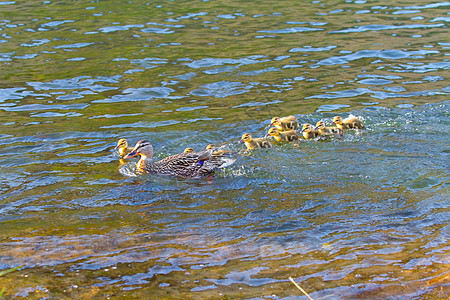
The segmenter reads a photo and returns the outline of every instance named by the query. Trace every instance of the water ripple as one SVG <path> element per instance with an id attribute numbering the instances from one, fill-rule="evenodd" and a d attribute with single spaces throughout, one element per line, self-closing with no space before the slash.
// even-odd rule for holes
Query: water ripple
<path id="1" fill-rule="evenodd" d="M 170 88 L 164 87 L 155 87 L 153 88 L 131 88 L 124 90 L 122 95 L 116 95 L 112 97 L 98 100 L 93 100 L 92 103 L 112 103 L 119 102 L 138 101 L 142 101 L 151 100 L 157 98 L 167 98 L 174 90 Z"/>
<path id="2" fill-rule="evenodd" d="M 27 105 L 21 105 L 10 107 L 0 107 L 0 110 L 9 111 L 27 111 L 46 110 L 60 110 L 83 109 L 89 106 L 88 104 L 83 104 L 61 105 L 55 105 L 35 104 L 31 104 Z"/>
<path id="3" fill-rule="evenodd" d="M 331 31 L 330 33 L 344 33 L 363 32 L 370 31 L 389 30 L 408 29 L 427 28 L 431 28 L 442 27 L 447 26 L 443 23 L 439 23 L 437 24 L 428 24 L 430 25 L 422 24 L 400 25 L 378 25 L 374 24 L 357 26 L 352 28 L 343 29 L 335 31 Z"/>
<path id="4" fill-rule="evenodd" d="M 199 89 L 197 89 L 191 92 L 192 95 L 200 96 L 205 97 L 210 97 L 210 96 L 218 98 L 223 98 L 234 95 L 242 94 L 247 92 L 258 83 L 246 85 L 240 82 L 236 82 L 222 81 L 221 82 L 217 82 L 204 85 Z"/>
<path id="5" fill-rule="evenodd" d="M 316 31 L 320 31 L 325 30 L 320 28 L 302 27 L 290 27 L 292 28 L 288 28 L 273 30 L 261 30 L 256 32 L 265 33 L 282 33 L 280 34 L 291 33 L 307 32 Z"/>
<path id="6" fill-rule="evenodd" d="M 141 28 L 145 26 L 142 24 L 131 24 L 129 25 L 119 25 L 104 27 L 98 29 L 98 31 L 102 32 L 103 33 L 109 33 L 119 31 L 125 31 L 134 28 Z"/>
<path id="7" fill-rule="evenodd" d="M 250 57 L 235 59 L 227 59 L 209 58 L 205 58 L 188 63 L 186 65 L 192 68 L 201 68 L 217 66 L 221 66 L 227 64 L 231 64 L 239 66 L 265 62 L 270 61 L 268 60 L 259 60 L 257 59 L 264 58 L 264 56 L 250 56 Z"/>
<path id="8" fill-rule="evenodd" d="M 330 57 L 322 60 L 312 66 L 328 65 L 332 65 L 345 64 L 351 61 L 360 59 L 365 58 L 376 58 L 391 59 L 393 60 L 398 59 L 402 59 L 410 57 L 419 57 L 425 55 L 432 54 L 436 54 L 440 52 L 436 50 L 417 50 L 413 51 L 390 49 L 383 49 L 381 50 L 362 50 L 351 54 L 339 56 Z"/>

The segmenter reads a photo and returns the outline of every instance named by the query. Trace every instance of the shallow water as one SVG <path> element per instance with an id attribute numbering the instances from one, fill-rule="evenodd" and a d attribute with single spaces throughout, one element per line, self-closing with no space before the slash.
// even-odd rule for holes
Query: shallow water
<path id="1" fill-rule="evenodd" d="M 449 136 L 450 110 L 448 77 L 450 40 L 448 27 L 450 2 L 404 1 L 396 5 L 362 0 L 334 2 L 260 1 L 246 3 L 238 1 L 99 1 L 60 1 L 0 1 L 0 241 L 0 271 L 19 266 L 23 268 L 0 277 L 0 288 L 6 298 L 72 298 L 307 299 L 289 280 L 290 276 L 315 299 L 446 299 L 450 296 L 449 249 Z M 133 144 L 144 137 L 153 141 L 158 159 L 181 151 L 188 146 L 200 151 L 209 143 L 240 152 L 235 164 L 206 179 L 188 180 L 134 174 L 135 160 L 123 162 L 113 148 L 122 136 Z M 295 115 L 301 123 L 330 122 L 334 115 L 361 117 L 367 128 L 364 132 L 346 132 L 343 138 L 323 141 L 315 140 L 245 153 L 239 139 L 244 132 L 263 137 L 272 116 Z"/>

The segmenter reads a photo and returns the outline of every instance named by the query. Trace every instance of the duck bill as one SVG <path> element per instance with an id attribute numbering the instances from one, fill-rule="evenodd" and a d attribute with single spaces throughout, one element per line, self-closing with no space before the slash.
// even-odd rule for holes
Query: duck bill
<path id="1" fill-rule="evenodd" d="M 118 145 L 113 149 L 117 150 L 118 149 L 120 145 Z"/>
<path id="2" fill-rule="evenodd" d="M 272 127 L 274 123 L 270 123 L 267 127 Z"/>
<path id="3" fill-rule="evenodd" d="M 139 154 L 134 150 L 133 150 L 124 157 L 122 158 L 127 159 L 128 159 L 133 157 Z"/>
<path id="4" fill-rule="evenodd" d="M 244 142 L 242 138 L 239 142 L 239 143 L 243 143 Z"/>
<path id="5" fill-rule="evenodd" d="M 318 130 L 318 127 L 313 128 L 316 130 Z"/>
<path id="6" fill-rule="evenodd" d="M 334 122 L 332 122 L 331 125 L 336 125 L 336 123 Z"/>
<path id="7" fill-rule="evenodd" d="M 270 137 L 270 134 L 268 132 L 265 136 L 265 138 Z"/>

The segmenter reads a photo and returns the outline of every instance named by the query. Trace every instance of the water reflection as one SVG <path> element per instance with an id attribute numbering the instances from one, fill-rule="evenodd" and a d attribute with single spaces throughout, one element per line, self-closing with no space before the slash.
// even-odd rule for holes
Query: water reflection
<path id="1" fill-rule="evenodd" d="M 7 298 L 32 297 L 81 298 L 106 297 L 125 298 L 172 297 L 260 299 L 301 297 L 287 279 L 290 275 L 315 298 L 448 298 L 447 246 L 449 88 L 445 80 L 448 68 L 447 13 L 448 2 L 395 6 L 353 1 L 332 5 L 319 1 L 299 3 L 243 3 L 189 2 L 189 10 L 175 2 L 153 4 L 137 0 L 132 2 L 73 3 L 70 11 L 64 2 L 0 2 L 0 61 L 3 77 L 0 84 L 0 269 L 25 266 L 0 278 Z M 200 149 L 211 143 L 240 153 L 237 162 L 208 179 L 195 180 L 135 175 L 135 161 L 121 161 L 113 149 L 119 138 L 126 138 L 133 144 L 146 137 L 155 143 L 156 160 L 189 148 Z M 245 131 L 257 137 L 264 136 L 271 117 L 293 115 L 302 123 L 324 120 L 328 125 L 335 115 L 347 116 L 353 114 L 364 120 L 367 130 L 361 133 L 348 132 L 340 139 L 303 141 L 298 148 L 289 144 L 247 153 L 237 141 Z"/>

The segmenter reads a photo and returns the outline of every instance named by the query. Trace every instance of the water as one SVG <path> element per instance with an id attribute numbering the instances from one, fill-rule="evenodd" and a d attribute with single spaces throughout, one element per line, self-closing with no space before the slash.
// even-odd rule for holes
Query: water
<path id="1" fill-rule="evenodd" d="M 0 289 L 6 298 L 81 298 L 306 299 L 288 280 L 290 276 L 315 299 L 447 299 L 449 295 L 449 123 L 450 119 L 447 80 L 449 67 L 448 2 L 405 1 L 394 4 L 364 1 L 325 2 L 271 1 L 156 1 L 60 1 L 0 1 L 0 271 L 19 266 L 23 268 L 0 277 Z M 122 163 L 113 149 L 118 139 L 124 137 L 133 143 L 145 137 L 153 142 L 158 159 L 190 147 L 200 150 L 210 143 L 241 152 L 240 136 L 246 132 L 263 137 L 271 118 L 293 114 L 303 123 L 352 114 L 363 119 L 368 129 L 363 133 L 349 132 L 340 140 L 302 142 L 300 146 L 282 145 L 248 154 L 241 153 L 235 163 L 208 179 L 190 180 L 134 175 L 134 161 Z"/>

